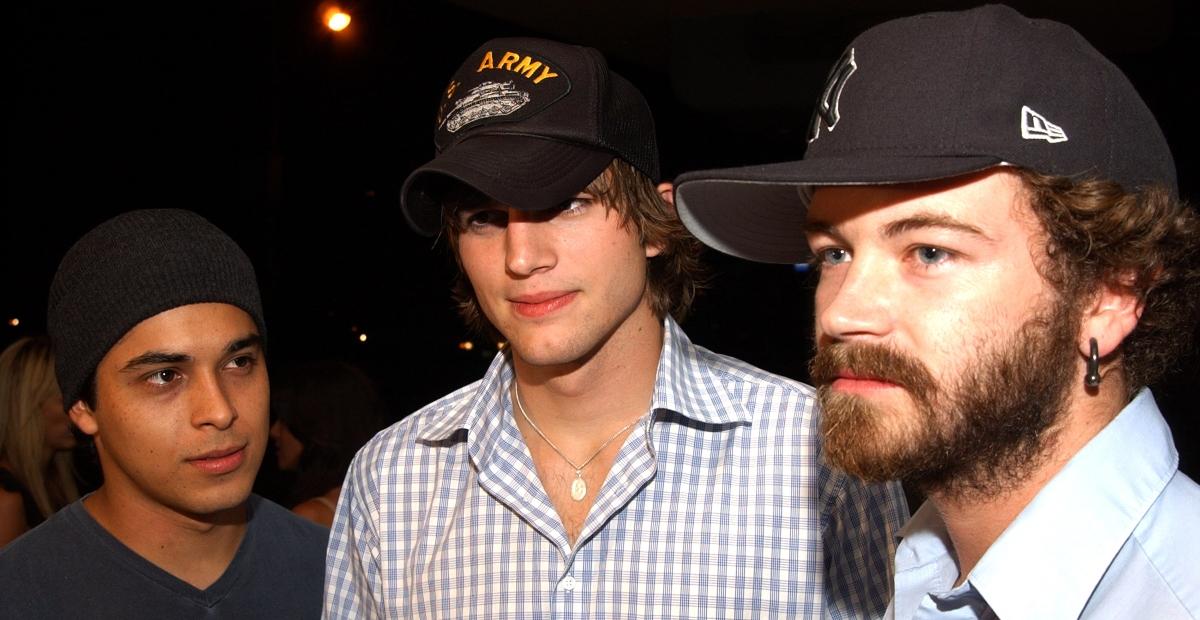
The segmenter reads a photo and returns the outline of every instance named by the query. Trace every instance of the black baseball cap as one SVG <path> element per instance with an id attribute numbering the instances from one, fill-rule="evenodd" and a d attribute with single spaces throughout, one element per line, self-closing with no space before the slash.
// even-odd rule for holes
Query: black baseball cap
<path id="1" fill-rule="evenodd" d="M 809 258 L 802 227 L 812 186 L 897 184 L 949 178 L 1008 164 L 1051 175 L 1112 180 L 1128 191 L 1154 183 L 1177 193 L 1174 163 L 1163 134 L 1148 108 L 1123 73 L 1069 26 L 1052 21 L 1027 18 L 1007 6 L 989 5 L 965 11 L 931 13 L 890 21 L 867 30 L 850 44 L 831 72 L 809 125 L 807 149 L 801 161 L 687 173 L 676 179 L 675 202 L 686 228 L 705 243 L 728 254 L 760 262 L 791 263 Z"/>
<path id="2" fill-rule="evenodd" d="M 444 91 L 435 123 L 435 158 L 409 175 L 401 191 L 401 208 L 413 230 L 432 237 L 441 229 L 441 194 L 449 180 L 463 183 L 499 202 L 522 210 L 543 210 L 562 204 L 598 177 L 617 156 L 657 183 L 660 175 L 653 119 L 644 97 L 630 82 L 610 70 L 603 56 L 596 49 L 531 38 L 502 38 L 488 41 L 466 59 Z"/>

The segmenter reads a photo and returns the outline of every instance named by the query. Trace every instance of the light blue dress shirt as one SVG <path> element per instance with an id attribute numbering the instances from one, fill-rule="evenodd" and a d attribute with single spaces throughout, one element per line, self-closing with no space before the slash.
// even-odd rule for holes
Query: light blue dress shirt
<path id="1" fill-rule="evenodd" d="M 953 587 L 959 572 L 949 536 L 937 510 L 927 501 L 904 528 L 896 554 L 895 597 L 887 618 L 988 619 L 1047 619 L 1110 618 L 1167 620 L 1200 615 L 1200 486 L 1178 470 L 1178 454 L 1170 432 L 1149 390 L 1143 390 L 1124 410 L 1072 458 L 995 541 L 959 588 Z"/>
<path id="2" fill-rule="evenodd" d="M 650 412 L 625 441 L 573 546 L 544 490 L 513 417 L 509 391 L 513 376 L 508 357 L 500 354 L 483 379 L 419 411 L 376 436 L 355 458 L 340 499 L 328 549 L 325 612 L 331 618 L 641 619 L 646 618 L 860 618 L 882 615 L 890 594 L 890 554 L 908 509 L 897 484 L 867 485 L 823 464 L 815 396 L 811 388 L 693 345 L 674 322 L 668 318 Z"/>

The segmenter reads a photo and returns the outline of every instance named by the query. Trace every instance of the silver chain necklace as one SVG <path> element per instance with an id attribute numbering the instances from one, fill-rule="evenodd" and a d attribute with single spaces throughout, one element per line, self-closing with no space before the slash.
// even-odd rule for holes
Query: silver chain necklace
<path id="1" fill-rule="evenodd" d="M 606 441 L 587 459 L 581 465 L 577 465 L 562 452 L 533 421 L 527 413 L 520 398 L 519 388 L 514 380 L 513 385 L 513 391 L 518 409 L 525 420 L 536 433 L 545 441 L 548 446 L 575 470 L 576 478 L 571 482 L 570 495 L 574 501 L 581 501 L 587 496 L 587 486 L 582 476 L 582 471 L 606 448 L 620 436 L 634 426 L 639 420 L 631 422 L 619 430 Z"/>

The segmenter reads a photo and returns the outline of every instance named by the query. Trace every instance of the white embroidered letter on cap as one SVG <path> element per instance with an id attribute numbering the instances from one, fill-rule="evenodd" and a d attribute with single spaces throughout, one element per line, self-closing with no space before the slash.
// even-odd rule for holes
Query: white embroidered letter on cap
<path id="1" fill-rule="evenodd" d="M 1067 142 L 1068 138 L 1062 128 L 1048 121 L 1045 117 L 1026 106 L 1022 106 L 1021 134 L 1024 139 L 1037 140 L 1044 140 L 1050 143 Z"/>
<path id="2" fill-rule="evenodd" d="M 857 69 L 854 49 L 850 48 L 841 57 L 831 72 L 811 120 L 808 140 L 809 144 L 819 137 L 822 121 L 829 131 L 833 131 L 840 119 L 840 97 L 848 79 Z"/>

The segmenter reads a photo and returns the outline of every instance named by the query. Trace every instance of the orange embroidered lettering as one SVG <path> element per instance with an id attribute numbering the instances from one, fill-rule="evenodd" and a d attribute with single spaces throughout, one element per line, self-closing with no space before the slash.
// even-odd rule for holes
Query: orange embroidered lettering
<path id="1" fill-rule="evenodd" d="M 494 68 L 494 60 L 491 51 L 485 53 L 477 70 L 477 72 L 481 72 L 482 70 L 487 69 Z"/>
<path id="2" fill-rule="evenodd" d="M 505 52 L 501 60 L 496 66 L 497 69 L 506 69 L 513 72 L 513 64 L 522 57 L 521 56 L 510 51 L 511 52 Z"/>
<path id="3" fill-rule="evenodd" d="M 542 81 L 549 78 L 557 77 L 559 74 L 551 72 L 550 68 L 548 66 L 544 66 L 541 74 L 538 78 L 534 79 L 534 84 L 538 84 Z"/>
<path id="4" fill-rule="evenodd" d="M 542 67 L 542 63 L 539 61 L 534 61 L 530 56 L 524 56 L 521 60 L 512 71 L 523 74 L 527 78 L 533 78 L 538 69 Z"/>

